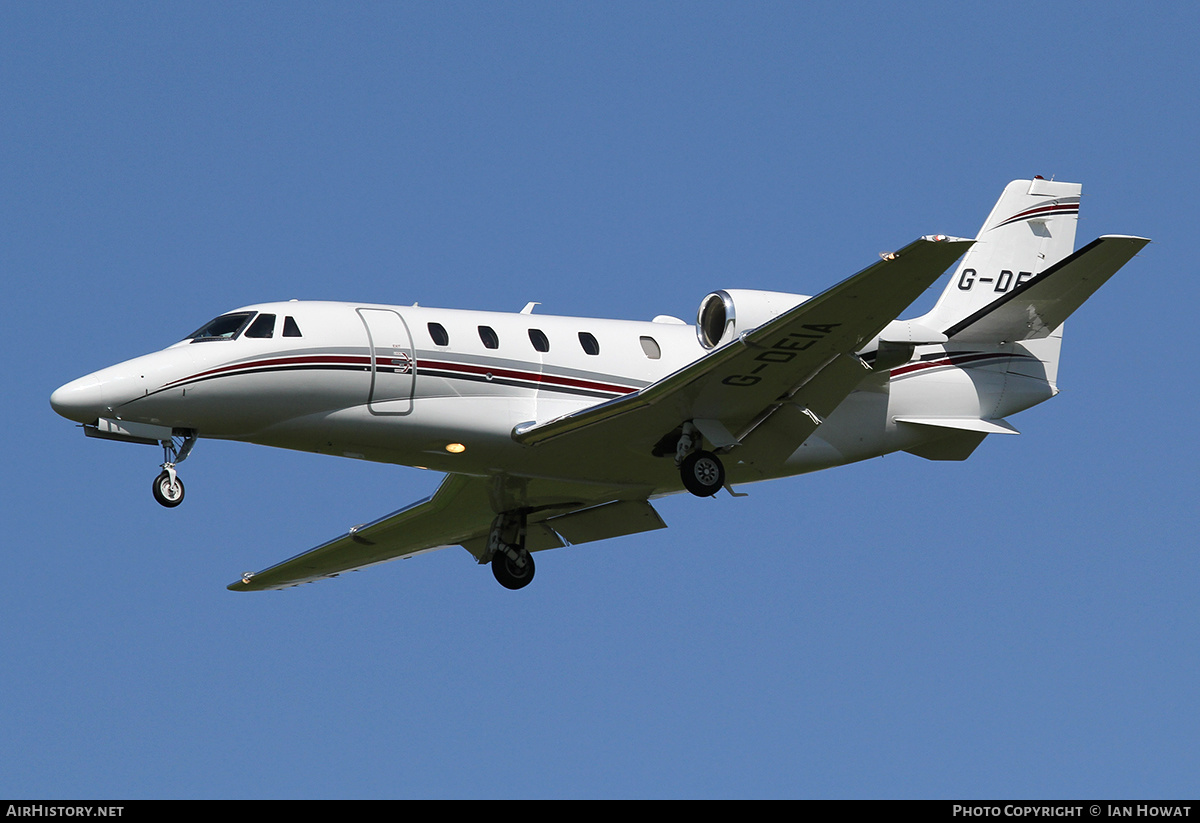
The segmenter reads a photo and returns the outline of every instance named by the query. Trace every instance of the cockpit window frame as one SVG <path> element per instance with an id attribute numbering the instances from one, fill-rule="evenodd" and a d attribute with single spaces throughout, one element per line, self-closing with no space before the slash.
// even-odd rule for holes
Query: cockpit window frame
<path id="1" fill-rule="evenodd" d="M 199 343 L 235 340 L 241 335 L 259 313 L 254 311 L 246 312 L 231 312 L 221 315 L 206 323 L 184 339 L 192 343 Z M 232 332 L 226 332 L 222 334 L 202 337 L 200 335 L 208 330 L 220 321 L 240 317 L 241 321 Z"/>
<path id="2" fill-rule="evenodd" d="M 242 333 L 246 338 L 259 339 L 273 339 L 277 318 L 276 314 L 269 313 L 259 313 L 255 318 L 245 329 Z"/>

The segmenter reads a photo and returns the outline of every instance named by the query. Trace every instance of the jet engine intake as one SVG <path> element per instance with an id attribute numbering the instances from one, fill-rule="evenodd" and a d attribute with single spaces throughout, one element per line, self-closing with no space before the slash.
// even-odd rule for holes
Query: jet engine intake
<path id="1" fill-rule="evenodd" d="M 717 290 L 702 299 L 697 316 L 697 333 L 700 343 L 706 348 L 711 349 L 734 340 L 742 333 L 753 329 L 810 299 L 807 295 L 754 290 L 731 290 Z"/>

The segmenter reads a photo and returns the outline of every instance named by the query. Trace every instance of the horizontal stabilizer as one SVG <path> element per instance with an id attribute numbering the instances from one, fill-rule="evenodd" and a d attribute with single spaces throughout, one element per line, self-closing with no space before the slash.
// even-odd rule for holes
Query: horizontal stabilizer
<path id="1" fill-rule="evenodd" d="M 956 342 L 996 343 L 1047 337 L 1057 328 L 1101 286 L 1150 241 L 1146 238 L 1127 236 L 1104 236 L 1087 245 L 1041 273 L 1022 283 L 1008 293 L 947 329 L 944 333 Z"/>
<path id="2" fill-rule="evenodd" d="M 1019 431 L 1005 420 L 999 418 L 987 420 L 964 417 L 895 417 L 896 422 L 989 434 L 1019 434 Z"/>
<path id="3" fill-rule="evenodd" d="M 904 450 L 908 453 L 932 461 L 962 461 L 968 459 L 988 435 L 984 433 L 964 430 L 944 429 L 939 430 L 942 434 Z"/>

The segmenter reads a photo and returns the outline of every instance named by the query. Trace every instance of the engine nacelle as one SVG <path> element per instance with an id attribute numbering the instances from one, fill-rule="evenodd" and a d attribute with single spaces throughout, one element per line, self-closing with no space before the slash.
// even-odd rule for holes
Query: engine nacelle
<path id="1" fill-rule="evenodd" d="M 697 317 L 697 334 L 701 345 L 710 349 L 729 342 L 742 333 L 753 329 L 808 300 L 810 296 L 766 291 L 731 289 L 716 291 L 706 296 L 701 302 Z"/>

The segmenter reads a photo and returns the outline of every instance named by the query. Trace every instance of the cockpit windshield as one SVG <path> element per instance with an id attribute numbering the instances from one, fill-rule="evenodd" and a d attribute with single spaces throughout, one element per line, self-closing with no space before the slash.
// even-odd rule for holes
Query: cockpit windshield
<path id="1" fill-rule="evenodd" d="M 184 339 L 194 342 L 202 342 L 216 340 L 229 340 L 237 338 L 249 323 L 255 312 L 236 312 L 217 317 Z"/>

